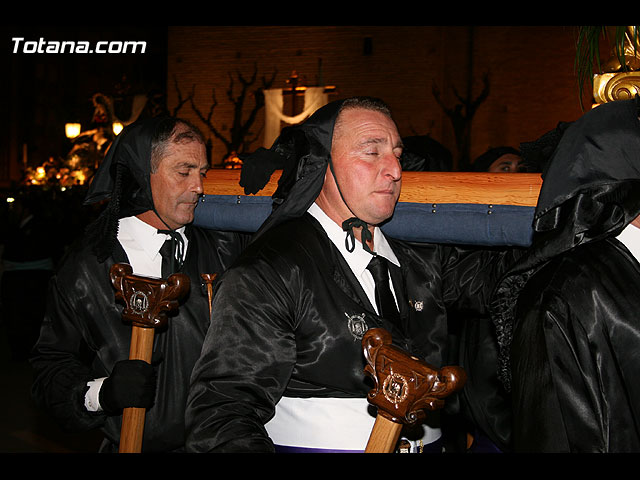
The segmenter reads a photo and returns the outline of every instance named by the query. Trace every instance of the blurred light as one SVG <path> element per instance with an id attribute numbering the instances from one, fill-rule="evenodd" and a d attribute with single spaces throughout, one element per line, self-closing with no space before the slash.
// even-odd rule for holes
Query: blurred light
<path id="1" fill-rule="evenodd" d="M 15 200 L 15 198 L 11 197 L 9 197 L 6 199 L 7 203 L 13 203 Z"/>
<path id="2" fill-rule="evenodd" d="M 81 124 L 77 123 L 69 123 L 65 124 L 65 131 L 66 137 L 71 139 L 76 137 L 80 134 L 81 130 Z"/>
<path id="3" fill-rule="evenodd" d="M 116 136 L 122 131 L 123 127 L 122 123 L 116 122 L 112 124 L 112 128 L 114 133 Z"/>
<path id="4" fill-rule="evenodd" d="M 71 175 L 79 184 L 83 184 L 86 180 L 86 178 L 85 173 L 79 170 L 76 170 L 71 172 Z"/>

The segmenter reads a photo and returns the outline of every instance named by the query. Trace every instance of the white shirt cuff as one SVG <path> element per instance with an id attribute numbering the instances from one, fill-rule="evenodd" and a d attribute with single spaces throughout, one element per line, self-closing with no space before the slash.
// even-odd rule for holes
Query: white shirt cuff
<path id="1" fill-rule="evenodd" d="M 85 395 L 85 399 L 84 403 L 87 410 L 91 412 L 98 412 L 103 410 L 99 402 L 99 392 L 103 382 L 107 378 L 105 377 L 86 382 L 89 388 Z"/>

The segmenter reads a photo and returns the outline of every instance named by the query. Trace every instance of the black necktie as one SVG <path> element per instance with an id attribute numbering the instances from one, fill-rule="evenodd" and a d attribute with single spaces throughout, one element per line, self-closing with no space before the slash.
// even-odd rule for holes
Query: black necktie
<path id="1" fill-rule="evenodd" d="M 385 259 L 380 256 L 374 256 L 366 268 L 371 272 L 375 282 L 375 297 L 378 310 L 380 316 L 389 320 L 394 321 L 399 319 L 399 314 L 398 309 L 389 285 L 389 280 L 388 267 Z"/>
<path id="2" fill-rule="evenodd" d="M 173 273 L 173 262 L 174 254 L 173 250 L 172 239 L 166 239 L 159 252 L 162 257 L 162 261 L 161 274 L 164 279 L 168 278 Z"/>
<path id="3" fill-rule="evenodd" d="M 161 272 L 162 278 L 168 278 L 171 274 L 176 273 L 182 268 L 182 266 L 184 255 L 184 242 L 180 234 L 172 230 L 158 230 L 158 234 L 166 234 L 170 236 L 164 243 L 159 252 L 162 256 L 162 268 Z"/>

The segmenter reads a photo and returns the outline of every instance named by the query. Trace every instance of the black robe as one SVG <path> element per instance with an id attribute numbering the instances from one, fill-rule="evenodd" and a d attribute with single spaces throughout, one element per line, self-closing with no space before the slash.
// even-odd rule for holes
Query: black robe
<path id="1" fill-rule="evenodd" d="M 273 451 L 273 445 L 264 427 L 274 414 L 274 408 L 281 397 L 338 397 L 365 398 L 371 387 L 365 378 L 361 338 L 366 328 L 381 327 L 390 331 L 395 344 L 439 368 L 446 356 L 447 330 L 446 308 L 480 312 L 489 296 L 492 278 L 496 278 L 502 265 L 493 252 L 469 253 L 457 248 L 429 245 L 414 248 L 388 239 L 402 266 L 391 273 L 395 291 L 400 293 L 401 322 L 397 325 L 378 317 L 342 256 L 313 217 L 307 214 L 300 218 L 286 221 L 267 231 L 244 251 L 239 260 L 219 281 L 214 302 L 214 312 L 201 357 L 194 370 L 187 410 L 187 449 L 191 451 Z M 505 263 L 511 261 L 507 254 L 502 256 Z"/>
<path id="2" fill-rule="evenodd" d="M 640 323 L 636 314 L 640 311 L 640 266 L 624 246 L 613 238 L 578 248 L 548 263 L 526 285 L 519 296 L 511 352 L 512 386 L 514 424 L 513 441 L 515 451 L 554 452 L 640 452 Z"/>
<path id="3" fill-rule="evenodd" d="M 121 416 L 108 416 L 104 413 L 88 412 L 84 406 L 84 397 L 87 381 L 109 375 L 115 363 L 128 358 L 132 326 L 123 322 L 121 316 L 123 306 L 115 302 L 114 291 L 109 278 L 109 269 L 114 262 L 128 262 L 124 251 L 118 242 L 113 252 L 104 262 L 98 262 L 91 245 L 84 242 L 71 250 L 50 283 L 48 307 L 39 339 L 34 349 L 31 360 L 35 375 L 32 392 L 37 403 L 47 411 L 67 430 L 78 431 L 101 428 L 106 436 L 103 451 L 114 450 L 119 441 Z M 189 241 L 186 259 L 181 272 L 189 276 L 191 284 L 190 292 L 175 316 L 170 316 L 166 330 L 156 330 L 154 338 L 154 361 L 158 359 L 157 370 L 158 387 L 154 404 L 146 413 L 143 446 L 143 452 L 163 452 L 181 450 L 184 444 L 184 412 L 190 372 L 198 357 L 209 322 L 208 296 L 200 277 L 200 273 L 221 273 L 237 257 L 244 242 L 237 234 L 207 231 L 196 227 L 187 227 L 186 231 Z"/>
<path id="4" fill-rule="evenodd" d="M 534 218 L 533 245 L 499 283 L 491 308 L 499 343 L 498 374 L 512 396 L 512 449 L 517 452 L 620 452 L 640 450 L 640 391 L 637 380 L 640 369 L 640 296 L 640 265 L 615 237 L 640 214 L 640 128 L 638 99 L 608 103 L 593 109 L 567 128 L 546 170 Z"/>

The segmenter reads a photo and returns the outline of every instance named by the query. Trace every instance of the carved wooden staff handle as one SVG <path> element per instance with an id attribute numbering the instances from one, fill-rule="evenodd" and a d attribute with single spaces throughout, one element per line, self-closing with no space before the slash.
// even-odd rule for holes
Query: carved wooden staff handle
<path id="1" fill-rule="evenodd" d="M 178 300 L 188 292 L 190 284 L 189 277 L 183 274 L 173 274 L 167 280 L 133 275 L 132 267 L 127 264 L 114 264 L 109 272 L 112 284 L 116 290 L 115 296 L 117 300 L 123 303 L 125 307 L 122 313 L 123 320 L 131 322 L 132 328 L 129 358 L 151 362 L 155 329 L 163 327 L 167 324 L 167 313 L 176 310 L 178 306 Z M 119 453 L 137 453 L 141 451 L 146 411 L 144 408 L 128 407 L 123 410 L 121 435 L 119 449 Z"/>
<path id="2" fill-rule="evenodd" d="M 392 345 L 392 337 L 385 329 L 375 328 L 367 331 L 362 339 L 363 350 L 367 363 L 364 371 L 374 380 L 374 387 L 368 394 L 368 401 L 379 410 L 365 452 L 369 453 L 388 453 L 393 452 L 400 435 L 403 425 L 419 423 L 424 420 L 427 410 L 435 410 L 444 407 L 444 398 L 463 387 L 466 380 L 466 373 L 462 368 L 453 366 L 436 369 L 423 361 Z"/>

